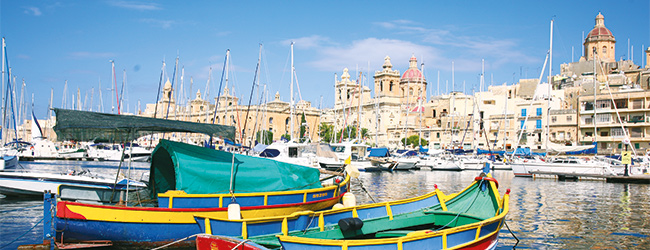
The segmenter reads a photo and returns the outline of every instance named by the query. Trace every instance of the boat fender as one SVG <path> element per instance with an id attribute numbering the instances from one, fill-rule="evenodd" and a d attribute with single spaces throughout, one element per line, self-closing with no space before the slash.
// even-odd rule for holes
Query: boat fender
<path id="1" fill-rule="evenodd" d="M 362 229 L 363 225 L 363 221 L 361 219 L 357 218 L 343 218 L 338 221 L 339 229 L 343 232 Z"/>
<path id="2" fill-rule="evenodd" d="M 333 210 L 337 209 L 341 209 L 346 207 L 344 205 L 340 203 L 336 203 L 332 208 Z"/>
<path id="3" fill-rule="evenodd" d="M 497 188 L 499 187 L 498 181 L 495 178 L 482 176 L 477 176 L 479 177 L 475 177 L 475 181 L 479 181 L 483 180 L 487 181 L 491 181 L 495 183 Z"/>
<path id="4" fill-rule="evenodd" d="M 228 211 L 228 219 L 231 220 L 241 220 L 240 205 L 234 201 L 229 204 L 227 209 Z"/>
<path id="5" fill-rule="evenodd" d="M 342 198 L 342 203 L 344 207 L 351 207 L 356 206 L 356 198 L 354 194 L 350 192 L 348 192 L 344 194 Z"/>

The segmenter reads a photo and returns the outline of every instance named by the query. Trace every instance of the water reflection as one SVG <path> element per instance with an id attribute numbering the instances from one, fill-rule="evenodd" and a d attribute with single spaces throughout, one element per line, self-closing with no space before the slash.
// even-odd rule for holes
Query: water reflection
<path id="1" fill-rule="evenodd" d="M 502 195 L 507 188 L 511 188 L 510 211 L 508 218 L 508 225 L 521 242 L 517 245 L 516 249 L 650 249 L 650 185 L 604 183 L 603 181 L 559 181 L 552 179 L 515 178 L 510 171 L 497 171 L 492 174 L 499 182 L 499 189 Z M 458 192 L 470 184 L 478 172 L 443 172 L 415 171 L 413 172 L 378 173 L 362 173 L 360 179 L 374 198 L 379 201 L 385 201 L 422 195 L 433 190 L 435 184 L 446 194 Z M 512 249 L 517 241 L 505 227 L 501 231 L 499 249 Z M 353 181 L 353 190 L 359 203 L 367 203 L 372 202 Z"/>

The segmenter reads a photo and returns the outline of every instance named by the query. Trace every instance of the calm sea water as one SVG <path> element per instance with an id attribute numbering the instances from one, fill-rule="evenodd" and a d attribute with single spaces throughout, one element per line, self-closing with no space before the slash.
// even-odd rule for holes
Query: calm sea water
<path id="1" fill-rule="evenodd" d="M 650 185 L 606 183 L 602 181 L 558 181 L 554 179 L 535 179 L 514 177 L 511 171 L 497 171 L 492 174 L 499 182 L 499 189 L 502 195 L 507 188 L 511 189 L 510 212 L 507 217 L 507 223 L 512 233 L 505 227 L 501 231 L 498 249 L 580 249 L 650 249 Z M 383 173 L 362 173 L 360 177 L 361 183 L 354 181 L 352 189 L 359 204 L 372 202 L 371 195 L 377 202 L 416 196 L 432 191 L 436 183 L 439 189 L 447 194 L 458 192 L 471 183 L 478 172 L 434 172 L 425 170 L 407 172 Z M 21 244 L 33 244 L 42 242 L 42 201 L 8 199 L 0 194 L 0 249 L 14 249 Z M 45 162 L 21 163 L 26 166 L 37 169 L 64 169 L 73 166 L 82 166 L 98 173 L 113 174 L 117 171 L 117 162 L 74 162 L 54 161 Z M 133 176 L 139 178 L 142 173 L 148 171 L 148 164 L 139 163 L 134 165 Z M 362 185 L 369 193 L 363 192 Z"/>

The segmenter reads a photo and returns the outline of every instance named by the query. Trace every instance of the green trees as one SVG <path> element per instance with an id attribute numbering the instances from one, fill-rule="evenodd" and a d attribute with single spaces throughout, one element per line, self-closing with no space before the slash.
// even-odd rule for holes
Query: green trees
<path id="1" fill-rule="evenodd" d="M 336 131 L 334 129 L 334 125 L 327 124 L 321 123 L 319 127 L 319 134 L 321 141 L 326 142 L 344 140 L 352 138 L 352 139 L 357 138 L 357 128 L 354 126 L 348 126 L 344 129 Z M 365 128 L 361 128 L 361 138 L 364 140 L 369 139 L 370 135 L 369 134 L 369 129 Z"/>
<path id="2" fill-rule="evenodd" d="M 416 147 L 419 145 L 426 146 L 428 145 L 428 141 L 420 138 L 418 135 L 413 135 L 406 138 L 402 138 L 401 141 L 402 145 L 407 146 L 412 145 L 410 146 Z M 420 142 L 418 145 L 418 140 L 420 140 Z"/>
<path id="3" fill-rule="evenodd" d="M 264 144 L 269 145 L 273 142 L 273 133 L 267 130 L 263 130 L 261 131 L 257 131 L 256 136 L 256 138 L 255 136 L 257 142 L 260 143 Z"/>

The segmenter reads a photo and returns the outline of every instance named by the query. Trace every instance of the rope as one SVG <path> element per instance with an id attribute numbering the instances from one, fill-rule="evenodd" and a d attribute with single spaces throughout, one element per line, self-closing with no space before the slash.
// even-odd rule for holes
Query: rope
<path id="1" fill-rule="evenodd" d="M 356 178 L 359 182 L 360 186 L 364 192 L 368 195 L 373 202 L 374 203 L 376 203 L 376 201 L 367 190 L 360 179 L 358 177 Z"/>
<path id="2" fill-rule="evenodd" d="M 516 242 L 513 246 L 513 250 L 517 248 L 516 247 L 520 241 L 518 238 L 519 237 L 516 237 L 514 233 L 509 227 L 506 220 L 504 220 L 504 224 L 505 224 L 508 230 L 514 238 L 515 238 Z"/>
<path id="3" fill-rule="evenodd" d="M 0 249 L 3 249 L 14 243 L 21 238 L 31 231 L 38 225 L 42 222 L 44 218 L 41 218 L 37 223 L 24 233 L 18 237 L 7 244 L 4 245 L 0 247 Z"/>
<path id="4" fill-rule="evenodd" d="M 232 248 L 231 249 L 231 250 L 235 250 L 237 247 L 241 246 L 247 242 L 251 241 L 249 240 L 251 239 L 247 239 L 243 241 L 242 241 Z"/>
<path id="5" fill-rule="evenodd" d="M 436 230 L 437 231 L 445 228 L 455 221 L 459 218 L 460 214 L 467 212 L 471 207 L 478 197 L 481 191 L 480 192 L 480 187 L 483 183 L 486 180 L 482 179 L 481 180 L 477 186 L 478 192 L 476 192 L 476 196 L 474 198 L 471 203 L 469 203 L 466 209 L 464 209 L 465 211 L 460 210 L 456 216 L 452 220 L 442 227 Z"/>
<path id="6" fill-rule="evenodd" d="M 44 205 L 40 204 L 38 205 L 36 205 L 28 207 L 13 209 L 0 211 L 0 213 L 4 213 L 9 212 L 17 211 L 25 209 L 27 209 L 36 207 L 40 207 Z"/>
<path id="7" fill-rule="evenodd" d="M 162 246 L 151 249 L 152 250 L 158 250 L 178 243 L 186 240 L 190 238 L 195 237 L 199 235 L 201 235 L 201 232 L 200 234 L 196 234 L 192 235 L 186 237 L 175 241 L 164 245 Z"/>

